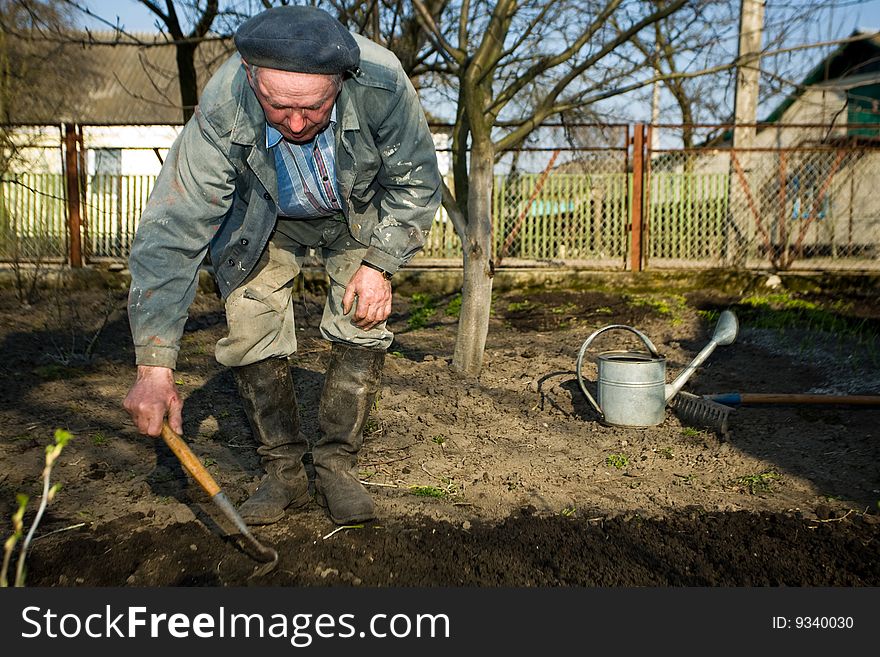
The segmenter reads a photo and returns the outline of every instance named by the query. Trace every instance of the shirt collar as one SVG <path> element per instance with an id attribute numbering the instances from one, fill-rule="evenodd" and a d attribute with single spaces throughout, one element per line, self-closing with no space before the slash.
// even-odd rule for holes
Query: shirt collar
<path id="1" fill-rule="evenodd" d="M 274 148 L 283 138 L 280 132 L 278 131 L 267 122 L 266 125 L 266 148 Z M 330 124 L 328 125 L 328 129 L 333 127 L 337 121 L 337 105 L 335 102 L 331 110 L 330 120 Z"/>

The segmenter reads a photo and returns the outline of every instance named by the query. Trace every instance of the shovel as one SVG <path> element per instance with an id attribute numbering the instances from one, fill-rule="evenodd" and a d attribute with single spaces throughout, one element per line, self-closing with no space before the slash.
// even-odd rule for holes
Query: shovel
<path id="1" fill-rule="evenodd" d="M 254 537 L 241 517 L 210 473 L 203 465 L 180 436 L 165 421 L 162 428 L 161 435 L 164 441 L 172 451 L 187 471 L 207 494 L 222 512 L 234 525 L 251 550 L 245 550 L 251 557 L 265 564 L 256 569 L 253 576 L 266 574 L 274 569 L 278 562 L 279 556 L 276 550 L 263 545 Z"/>

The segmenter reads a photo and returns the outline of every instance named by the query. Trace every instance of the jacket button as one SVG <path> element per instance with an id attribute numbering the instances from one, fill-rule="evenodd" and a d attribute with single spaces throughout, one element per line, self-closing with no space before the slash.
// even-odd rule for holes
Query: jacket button
<path id="1" fill-rule="evenodd" d="M 240 240 L 240 244 L 243 246 L 244 246 L 248 245 L 249 241 L 247 240 L 249 239 L 243 238 Z"/>
<path id="2" fill-rule="evenodd" d="M 234 266 L 235 264 L 235 263 L 234 259 L 230 258 L 229 260 L 228 258 L 227 264 L 230 266 Z"/>
<path id="3" fill-rule="evenodd" d="M 263 198 L 266 200 L 271 200 L 271 195 L 267 192 L 263 194 Z"/>

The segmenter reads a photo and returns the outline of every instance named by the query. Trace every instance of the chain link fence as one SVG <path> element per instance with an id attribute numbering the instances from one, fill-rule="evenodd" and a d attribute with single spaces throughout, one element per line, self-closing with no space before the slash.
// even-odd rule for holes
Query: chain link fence
<path id="1" fill-rule="evenodd" d="M 497 165 L 492 195 L 493 253 L 496 266 L 566 266 L 625 269 L 639 261 L 631 252 L 641 247 L 641 264 L 648 269 L 724 267 L 831 270 L 836 269 L 880 270 L 880 129 L 876 126 L 757 126 L 749 149 L 731 150 L 732 129 L 724 126 L 660 126 L 649 129 L 644 150 L 638 154 L 633 145 L 636 126 L 542 127 L 521 150 L 503 154 Z M 0 260 L 9 263 L 65 262 L 70 253 L 66 183 L 63 173 L 36 173 L 18 170 L 5 173 L 0 184 Z M 89 174 L 81 157 L 80 194 L 82 251 L 86 262 L 125 261 L 155 175 Z M 439 260 L 458 266 L 461 260 L 461 243 L 450 219 L 442 208 L 418 261 Z M 32 162 L 62 162 L 61 140 L 43 146 Z M 641 182 L 642 203 L 632 202 L 635 177 Z M 635 228 L 641 228 L 640 240 L 632 239 Z"/>
<path id="2" fill-rule="evenodd" d="M 880 269 L 880 204 L 875 193 L 880 183 L 880 126 L 772 126 L 754 126 L 750 149 L 731 149 L 732 128 L 715 127 L 716 138 L 707 138 L 701 147 L 663 149 L 655 144 L 675 140 L 680 126 L 655 127 L 654 147 L 649 150 L 644 225 L 647 236 L 646 267 L 737 266 L 754 268 L 831 270 L 836 269 Z"/>

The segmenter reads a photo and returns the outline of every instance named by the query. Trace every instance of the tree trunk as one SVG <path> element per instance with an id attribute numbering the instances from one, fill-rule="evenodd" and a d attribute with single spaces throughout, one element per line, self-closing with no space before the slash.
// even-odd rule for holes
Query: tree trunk
<path id="1" fill-rule="evenodd" d="M 479 376 L 481 369 L 489 323 L 493 276 L 491 203 L 493 184 L 494 152 L 491 143 L 473 143 L 470 162 L 467 230 L 463 248 L 463 274 L 462 303 L 452 367 L 458 372 L 470 376 Z"/>
<path id="2" fill-rule="evenodd" d="M 194 60 L 197 44 L 194 42 L 188 43 L 176 44 L 176 57 L 179 76 L 179 88 L 181 96 L 183 119 L 184 124 L 193 116 L 194 109 L 198 102 L 198 92 L 197 77 Z"/>

